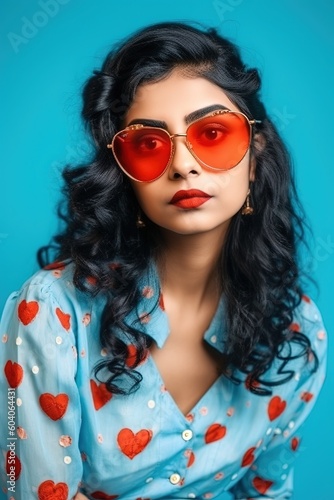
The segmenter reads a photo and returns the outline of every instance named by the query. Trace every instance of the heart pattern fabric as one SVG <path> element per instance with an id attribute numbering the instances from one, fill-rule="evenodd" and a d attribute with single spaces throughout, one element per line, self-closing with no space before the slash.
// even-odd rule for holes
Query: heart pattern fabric
<path id="1" fill-rule="evenodd" d="M 59 394 L 55 396 L 49 393 L 43 393 L 39 399 L 40 405 L 45 414 L 51 419 L 55 421 L 61 419 L 65 415 L 68 405 L 69 399 L 66 394 Z"/>
<path id="2" fill-rule="evenodd" d="M 37 494 L 38 494 L 38 500 L 68 500 L 68 494 L 69 490 L 67 484 L 63 482 L 55 483 L 51 480 L 47 480 L 42 483 L 39 486 Z"/>
<path id="3" fill-rule="evenodd" d="M 227 430 L 226 427 L 218 423 L 215 423 L 210 426 L 207 430 L 205 434 L 205 442 L 208 444 L 219 440 L 224 438 L 226 434 Z"/>
<path id="4" fill-rule="evenodd" d="M 110 495 L 105 493 L 101 491 L 96 491 L 90 494 L 90 495 L 93 499 L 100 500 L 116 500 L 118 497 L 118 495 Z"/>
<path id="5" fill-rule="evenodd" d="M 11 451 L 8 451 L 6 457 L 6 471 L 7 475 L 13 475 L 15 478 L 15 482 L 19 479 L 21 472 L 22 467 L 21 462 L 19 458 L 16 454 Z"/>
<path id="6" fill-rule="evenodd" d="M 142 452 L 148 445 L 152 438 L 152 431 L 145 429 L 143 429 L 135 433 L 129 428 L 124 428 L 118 433 L 117 440 L 119 447 L 123 454 L 132 460 L 136 456 Z"/>
<path id="7" fill-rule="evenodd" d="M 241 466 L 244 467 L 250 466 L 253 462 L 255 458 L 254 453 L 254 452 L 256 449 L 256 447 L 252 447 L 248 449 L 243 456 Z"/>
<path id="8" fill-rule="evenodd" d="M 294 377 L 285 384 L 270 387 L 271 395 L 258 396 L 253 393 L 259 382 L 252 382 L 247 373 L 240 375 L 240 384 L 235 384 L 225 376 L 219 377 L 198 402 L 182 414 L 168 391 L 168 384 L 160 374 L 148 348 L 146 357 L 137 365 L 138 349 L 135 338 L 114 330 L 123 343 L 124 369 L 129 372 L 134 369 L 142 379 L 137 390 L 125 395 L 109 392 L 105 382 L 109 375 L 106 370 L 96 373 L 95 369 L 101 361 L 111 361 L 113 354 L 111 345 L 98 342 L 103 306 L 97 295 L 76 292 L 66 264 L 46 270 L 21 292 L 11 297 L 11 317 L 2 324 L 0 354 L 2 369 L 1 388 L 8 392 L 15 421 L 11 427 L 16 449 L 9 452 L 0 433 L 3 462 L 3 479 L 9 474 L 16 480 L 18 489 L 28 484 L 31 490 L 22 496 L 33 496 L 38 500 L 72 500 L 81 488 L 93 500 L 116 500 L 125 497 L 135 500 L 146 500 L 174 495 L 186 498 L 194 495 L 217 499 L 232 480 L 237 498 L 274 497 L 283 490 L 293 460 L 301 448 L 300 424 L 315 402 L 321 384 L 311 377 L 319 376 L 312 372 L 309 382 L 299 363 L 295 365 L 301 377 Z M 158 286 L 145 283 L 141 290 L 136 322 L 129 312 L 128 325 L 139 329 L 161 345 L 168 339 L 168 328 L 164 314 L 163 296 Z M 291 330 L 306 333 L 316 312 L 307 310 L 307 324 L 299 314 L 292 318 Z M 215 347 L 220 346 L 220 331 L 212 326 L 205 339 Z M 318 319 L 314 337 L 316 346 L 321 346 L 327 335 Z M 310 303 L 303 301 L 302 305 L 305 309 Z M 6 494 L 4 481 L 0 487 Z M 205 474 L 205 485 L 200 483 Z M 160 480 L 163 491 L 158 491 Z"/>
<path id="9" fill-rule="evenodd" d="M 98 385 L 95 381 L 91 379 L 90 384 L 95 410 L 100 410 L 104 405 L 110 401 L 112 397 L 112 393 L 107 389 L 106 384 L 102 383 Z"/>
<path id="10" fill-rule="evenodd" d="M 33 301 L 27 302 L 26 300 L 22 300 L 19 304 L 18 309 L 18 317 L 22 324 L 26 326 L 32 322 L 36 317 L 38 313 L 39 309 L 39 305 L 37 301 Z"/>
<path id="11" fill-rule="evenodd" d="M 57 315 L 59 321 L 63 328 L 67 331 L 70 329 L 71 325 L 71 318 L 70 314 L 64 313 L 60 308 L 56 308 L 55 313 L 56 311 L 56 317 Z"/>
<path id="12" fill-rule="evenodd" d="M 268 414 L 270 421 L 272 421 L 279 417 L 284 411 L 286 408 L 286 401 L 282 400 L 279 396 L 274 396 L 270 401 L 268 407 Z"/>
<path id="13" fill-rule="evenodd" d="M 24 371 L 21 365 L 15 362 L 8 360 L 5 366 L 4 370 L 8 383 L 11 388 L 17 388 L 21 383 L 23 379 L 24 373 Z"/>
<path id="14" fill-rule="evenodd" d="M 261 494 L 265 495 L 266 493 L 273 484 L 274 484 L 273 481 L 263 479 L 263 478 L 256 476 L 253 480 L 252 482 L 255 489 Z"/>

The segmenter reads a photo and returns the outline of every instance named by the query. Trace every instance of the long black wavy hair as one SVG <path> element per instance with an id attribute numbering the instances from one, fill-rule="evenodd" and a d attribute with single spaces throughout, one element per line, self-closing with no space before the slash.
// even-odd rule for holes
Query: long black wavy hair
<path id="1" fill-rule="evenodd" d="M 251 187 L 251 199 L 256 211 L 250 218 L 237 213 L 232 219 L 220 260 L 220 268 L 227 313 L 228 333 L 226 357 L 232 370 L 225 372 L 233 378 L 236 371 L 246 374 L 249 390 L 259 394 L 269 394 L 271 386 L 287 382 L 295 373 L 283 369 L 289 360 L 297 356 L 308 356 L 311 349 L 308 338 L 301 332 L 291 330 L 294 310 L 302 298 L 297 258 L 299 241 L 304 239 L 301 209 L 292 178 L 290 158 L 259 97 L 260 79 L 258 71 L 245 66 L 235 45 L 220 36 L 215 29 L 204 29 L 181 23 L 160 23 L 141 30 L 114 48 L 107 56 L 101 68 L 86 82 L 83 92 L 83 116 L 95 143 L 94 159 L 87 165 L 65 168 L 64 173 L 67 208 L 61 215 L 66 227 L 55 239 L 58 260 L 70 259 L 74 264 L 74 282 L 79 289 L 104 296 L 106 301 L 100 331 L 101 344 L 109 355 L 96 367 L 95 374 L 114 393 L 126 394 L 136 389 L 142 378 L 136 368 L 145 356 L 151 340 L 140 331 L 140 323 L 129 325 L 125 322 L 126 314 L 135 309 L 140 297 L 138 282 L 157 250 L 158 230 L 149 220 L 145 230 L 137 230 L 136 221 L 139 207 L 128 179 L 118 167 L 107 145 L 115 133 L 123 127 L 123 119 L 139 85 L 165 78 L 175 67 L 181 67 L 194 76 L 201 76 L 222 88 L 229 98 L 250 118 L 261 120 L 254 131 L 261 134 L 263 141 L 261 149 L 251 146 L 256 159 L 256 178 Z M 267 381 L 265 374 L 275 358 L 281 360 L 280 377 Z M 136 346 L 136 358 L 129 368 L 127 342 Z M 40 263 L 45 264 L 45 252 L 41 250 L 39 256 Z M 116 333 L 121 330 L 126 337 L 126 341 Z"/>

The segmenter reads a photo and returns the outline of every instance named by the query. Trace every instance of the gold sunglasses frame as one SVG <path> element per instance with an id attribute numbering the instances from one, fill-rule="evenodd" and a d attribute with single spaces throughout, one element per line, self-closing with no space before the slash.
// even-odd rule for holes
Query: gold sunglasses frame
<path id="1" fill-rule="evenodd" d="M 166 129 L 159 127 L 154 127 L 141 124 L 133 124 L 121 130 L 114 135 L 111 143 L 107 144 L 107 148 L 112 150 L 115 159 L 118 165 L 125 174 L 128 177 L 137 182 L 153 182 L 161 177 L 169 167 L 175 152 L 175 145 L 173 139 L 176 137 L 183 137 L 187 138 L 187 133 L 190 127 L 203 119 L 227 113 L 241 115 L 245 118 L 249 126 L 249 144 L 244 154 L 237 164 L 228 169 L 219 169 L 206 164 L 206 163 L 199 158 L 193 150 L 192 144 L 186 139 L 185 144 L 187 148 L 194 158 L 198 162 L 206 168 L 214 171 L 221 172 L 225 171 L 226 172 L 237 166 L 243 159 L 247 153 L 251 144 L 252 137 L 253 125 L 261 123 L 261 120 L 249 119 L 244 113 L 225 109 L 215 111 L 194 121 L 190 124 L 188 126 L 185 133 L 170 134 Z M 114 150 L 114 140 L 123 132 L 131 130 L 146 129 L 144 128 L 151 129 L 160 130 L 169 136 L 171 144 L 171 152 L 167 163 L 161 174 L 153 179 L 148 181 L 136 179 L 127 172 L 118 160 Z"/>

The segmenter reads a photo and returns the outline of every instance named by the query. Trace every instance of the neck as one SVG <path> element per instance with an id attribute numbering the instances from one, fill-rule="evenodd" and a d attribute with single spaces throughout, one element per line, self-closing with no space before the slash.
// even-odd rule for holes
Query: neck
<path id="1" fill-rule="evenodd" d="M 175 233 L 163 232 L 163 251 L 158 259 L 158 267 L 161 279 L 163 294 L 172 294 L 174 298 L 179 297 L 182 302 L 189 299 L 195 307 L 203 302 L 208 296 L 218 298 L 221 293 L 222 284 L 219 277 L 218 267 L 225 235 L 220 231 L 213 231 L 213 232 L 190 235 L 180 235 Z"/>

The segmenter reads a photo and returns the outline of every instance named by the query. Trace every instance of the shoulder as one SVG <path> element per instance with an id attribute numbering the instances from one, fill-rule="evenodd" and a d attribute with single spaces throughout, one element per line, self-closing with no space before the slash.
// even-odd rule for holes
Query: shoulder
<path id="1" fill-rule="evenodd" d="M 324 349 L 327 345 L 327 335 L 322 316 L 318 307 L 312 299 L 306 295 L 303 295 L 300 303 L 295 309 L 293 317 L 293 322 L 290 327 L 292 331 L 303 333 L 309 340 L 312 346 L 322 346 Z"/>
<path id="2" fill-rule="evenodd" d="M 282 383 L 282 379 L 287 377 L 289 381 L 284 384 L 285 390 L 293 392 L 306 383 L 312 384 L 316 381 L 319 386 L 318 392 L 325 379 L 327 355 L 327 334 L 321 314 L 315 302 L 305 294 L 293 312 L 293 318 L 286 336 L 285 342 L 281 344 L 272 364 L 267 373 L 267 379 L 275 383 Z"/>
<path id="3" fill-rule="evenodd" d="M 46 297 L 50 295 L 61 301 L 62 300 L 78 301 L 87 299 L 90 295 L 89 293 L 79 290 L 74 283 L 74 275 L 75 267 L 72 262 L 56 262 L 41 269 L 24 282 L 20 290 L 14 293 L 18 294 L 33 293 L 39 293 L 42 297 Z M 89 280 L 87 280 L 88 286 L 89 284 Z"/>
<path id="4" fill-rule="evenodd" d="M 74 265 L 71 263 L 56 263 L 38 271 L 25 282 L 20 289 L 12 293 L 8 299 L 3 312 L 2 321 L 7 321 L 11 317 L 15 317 L 24 325 L 29 324 L 44 312 L 44 320 L 50 324 L 53 318 L 66 326 L 71 317 L 71 327 L 75 326 L 92 308 L 94 304 L 100 302 L 98 298 L 93 299 L 91 294 L 80 291 L 74 284 Z"/>
<path id="5" fill-rule="evenodd" d="M 20 289 L 17 293 L 19 294 L 35 291 L 45 296 L 52 294 L 59 297 L 59 296 L 70 295 L 72 290 L 74 289 L 74 265 L 71 263 L 67 263 L 57 262 L 37 271 L 37 272 L 24 282 Z"/>
<path id="6" fill-rule="evenodd" d="M 315 302 L 309 297 L 304 294 L 301 301 L 294 311 L 293 323 L 289 326 L 296 338 L 292 335 L 289 349 L 291 362 L 297 365 L 304 359 L 299 357 L 302 350 L 307 353 L 307 363 L 299 367 L 300 377 L 299 384 L 310 378 L 318 379 L 320 387 L 325 379 L 327 356 L 327 334 L 321 313 Z"/>

